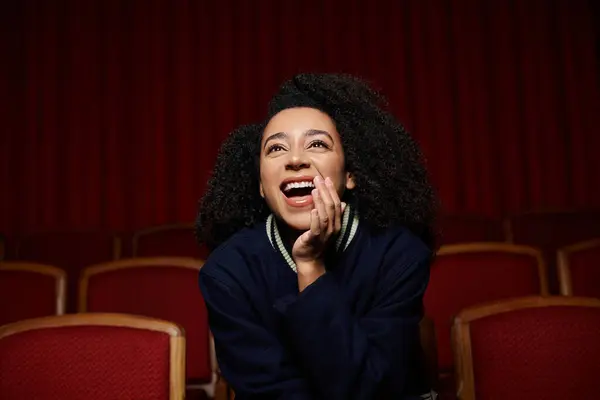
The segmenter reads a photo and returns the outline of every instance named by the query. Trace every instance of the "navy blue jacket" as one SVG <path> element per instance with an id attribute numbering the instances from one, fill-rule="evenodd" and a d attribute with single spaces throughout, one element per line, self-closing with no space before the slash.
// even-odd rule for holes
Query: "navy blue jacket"
<path id="1" fill-rule="evenodd" d="M 392 228 L 376 234 L 346 209 L 342 230 L 335 246 L 328 254 L 325 261 L 327 272 L 299 294 L 294 263 L 280 236 L 277 224 L 273 217 L 251 229 L 242 230 L 213 252 L 200 272 L 200 287 L 208 309 L 210 327 L 214 336 L 218 361 L 222 374 L 236 393 L 236 399 L 411 399 L 429 391 L 424 382 L 418 324 L 423 314 L 422 298 L 427 285 L 432 251 L 406 228 Z"/>

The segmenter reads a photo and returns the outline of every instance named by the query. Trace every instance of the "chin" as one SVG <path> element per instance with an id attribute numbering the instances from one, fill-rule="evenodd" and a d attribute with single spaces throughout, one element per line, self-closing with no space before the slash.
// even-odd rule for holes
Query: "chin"
<path id="1" fill-rule="evenodd" d="M 310 209 L 306 212 L 298 213 L 291 214 L 287 213 L 280 215 L 280 219 L 291 229 L 301 231 L 306 231 L 310 229 Z"/>

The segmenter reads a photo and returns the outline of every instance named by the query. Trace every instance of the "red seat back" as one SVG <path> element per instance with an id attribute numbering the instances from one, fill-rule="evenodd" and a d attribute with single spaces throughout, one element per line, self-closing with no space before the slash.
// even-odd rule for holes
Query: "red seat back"
<path id="1" fill-rule="evenodd" d="M 194 229 L 193 224 L 176 224 L 174 225 L 166 225 L 154 227 L 138 231 L 133 235 L 132 244 L 132 255 L 135 257 L 150 257 L 154 256 L 167 257 L 189 257 L 205 259 L 208 254 L 207 250 L 198 244 L 194 235 Z"/>
<path id="2" fill-rule="evenodd" d="M 553 400 L 597 398 L 600 391 L 600 380 L 596 377 L 600 366 L 600 300 L 586 298 L 563 297 L 539 298 L 514 299 L 484 306 L 474 307 L 463 311 L 457 318 L 454 329 L 454 342 L 456 347 L 459 382 L 458 386 L 462 391 L 460 398 L 465 400 L 518 399 L 540 399 Z"/>
<path id="3" fill-rule="evenodd" d="M 173 323 L 132 316 L 98 314 L 94 315 L 78 314 L 28 320 L 0 327 L 0 392 L 5 399 L 24 399 L 63 400 L 90 399 L 98 400 L 135 399 L 161 400 L 183 398 L 184 383 L 183 364 L 184 341 L 182 331 Z"/>
<path id="4" fill-rule="evenodd" d="M 12 262 L 0 262 L 0 305 L 0 326 L 9 323 L 32 318 L 55 315 L 60 315 L 65 312 L 66 290 L 66 273 L 61 269 L 51 266 L 39 264 Z"/>
<path id="5" fill-rule="evenodd" d="M 29 235 L 19 239 L 16 252 L 16 259 L 20 260 L 54 265 L 65 270 L 68 276 L 67 297 L 67 312 L 76 312 L 77 284 L 82 269 L 86 266 L 116 259 L 120 257 L 120 239 L 111 234 L 99 232 L 44 232 Z"/>
<path id="6" fill-rule="evenodd" d="M 580 243 L 560 249 L 558 253 L 558 266 L 561 294 L 585 297 L 593 297 L 600 298 L 600 238 Z"/>
<path id="7" fill-rule="evenodd" d="M 80 285 L 80 311 L 95 312 L 110 312 L 134 314 L 173 321 L 185 329 L 187 341 L 186 358 L 187 379 L 192 383 L 206 383 L 212 381 L 212 367 L 210 349 L 210 335 L 207 312 L 198 285 L 198 274 L 202 264 L 201 260 L 189 258 L 165 257 L 166 258 L 138 258 L 126 259 L 85 268 Z"/>
<path id="8" fill-rule="evenodd" d="M 511 297 L 534 295 L 548 293 L 544 266 L 539 251 L 528 247 L 499 243 L 476 243 L 472 244 L 442 246 L 431 269 L 430 282 L 424 298 L 425 312 L 434 320 L 438 342 L 439 365 L 440 371 L 452 370 L 453 358 L 450 339 L 450 332 L 453 318 L 462 309 L 476 304 Z"/>
<path id="9" fill-rule="evenodd" d="M 565 211 L 563 212 L 534 212 L 513 216 L 508 219 L 508 223 L 511 239 L 513 243 L 533 246 L 542 249 L 549 273 L 549 281 L 551 293 L 558 293 L 559 289 L 558 284 L 556 260 L 556 253 L 559 248 L 595 238 L 600 236 L 600 211 L 583 211 L 573 212 Z"/>

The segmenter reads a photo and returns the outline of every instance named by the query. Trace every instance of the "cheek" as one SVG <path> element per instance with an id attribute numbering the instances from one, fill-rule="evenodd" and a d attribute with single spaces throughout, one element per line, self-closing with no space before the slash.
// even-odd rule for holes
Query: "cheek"
<path id="1" fill-rule="evenodd" d="M 269 174 L 269 169 L 261 169 L 260 176 L 260 180 L 261 194 L 264 199 L 269 203 L 275 199 L 279 190 L 279 185 L 276 178 Z"/>
<path id="2" fill-rule="evenodd" d="M 259 177 L 261 186 L 262 186 L 265 191 L 268 189 L 269 181 L 268 165 L 263 164 L 262 160 L 259 166 Z"/>
<path id="3" fill-rule="evenodd" d="M 343 187 L 345 186 L 346 175 L 345 166 L 342 159 L 342 161 L 336 158 L 335 162 L 329 164 L 328 168 L 326 168 L 328 175 L 333 179 L 334 179 L 338 186 Z"/>
<path id="4" fill-rule="evenodd" d="M 267 192 L 271 190 L 273 185 L 272 183 L 272 179 L 270 179 L 268 175 L 262 174 L 261 173 L 260 179 L 261 185 L 263 189 L 264 192 Z"/>

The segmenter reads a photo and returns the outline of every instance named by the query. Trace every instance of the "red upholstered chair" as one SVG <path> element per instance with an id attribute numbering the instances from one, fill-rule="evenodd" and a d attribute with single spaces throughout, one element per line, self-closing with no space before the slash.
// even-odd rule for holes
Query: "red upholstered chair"
<path id="1" fill-rule="evenodd" d="M 600 238 L 583 242 L 562 248 L 558 252 L 558 268 L 560 291 L 562 295 L 572 295 L 584 297 L 593 297 L 600 298 Z"/>
<path id="2" fill-rule="evenodd" d="M 453 329 L 453 339 L 457 362 L 457 384 L 460 400 L 542 399 L 546 400 L 587 399 L 597 398 L 600 391 L 600 381 L 597 374 L 600 369 L 600 299 L 568 297 L 533 297 L 513 299 L 465 309 L 456 318 Z"/>
<path id="3" fill-rule="evenodd" d="M 545 267 L 540 251 L 530 247 L 513 245 L 506 243 L 472 243 L 468 244 L 441 246 L 431 270 L 430 281 L 424 299 L 426 314 L 432 318 L 436 326 L 438 361 L 440 376 L 440 391 L 448 396 L 454 393 L 453 358 L 450 335 L 453 318 L 462 309 L 477 304 L 507 298 L 541 294 L 545 296 L 548 292 Z"/>
<path id="4" fill-rule="evenodd" d="M 559 248 L 580 242 L 600 237 L 600 211 L 563 211 L 557 212 L 550 211 L 546 212 L 532 212 L 510 217 L 507 221 L 512 243 L 534 246 L 541 249 L 546 262 L 549 274 L 549 282 L 551 293 L 558 293 L 559 289 L 557 276 L 556 253 Z"/>
<path id="5" fill-rule="evenodd" d="M 66 301 L 66 272 L 53 266 L 38 264 L 14 262 L 0 262 L 0 310 L 0 325 L 2 325 L 20 320 L 39 317 L 64 314 Z"/>
<path id="6" fill-rule="evenodd" d="M 187 379 L 190 396 L 194 394 L 194 389 L 203 390 L 212 395 L 216 378 L 216 363 L 211 350 L 211 339 L 206 308 L 198 286 L 198 274 L 203 262 L 197 259 L 178 257 L 151 257 L 124 259 L 88 267 L 83 271 L 80 283 L 79 312 L 112 312 L 142 315 L 172 321 L 180 325 L 185 329 L 187 341 L 186 362 Z"/>
<path id="7" fill-rule="evenodd" d="M 90 265 L 120 258 L 121 242 L 119 238 L 107 233 L 97 232 L 45 232 L 32 234 L 21 238 L 17 241 L 16 256 L 17 260 L 36 262 L 58 266 L 66 271 L 69 278 L 67 289 L 67 312 L 75 312 L 77 308 L 77 285 L 80 273 L 83 268 Z"/>
<path id="8" fill-rule="evenodd" d="M 0 327 L 0 391 L 2 399 L 71 400 L 85 399 L 104 400 L 126 399 L 169 400 L 184 399 L 185 341 L 182 330 L 174 323 L 137 316 L 110 314 L 72 314 L 61 316 L 47 317 L 22 321 Z"/>
<path id="9" fill-rule="evenodd" d="M 465 215 L 443 215 L 439 218 L 438 225 L 441 235 L 441 242 L 445 245 L 452 244 L 476 242 L 500 242 L 507 241 L 507 233 L 503 221 L 481 216 Z"/>
<path id="10" fill-rule="evenodd" d="M 138 231 L 133 235 L 132 244 L 132 255 L 135 257 L 148 257 L 152 256 L 171 257 L 191 257 L 205 259 L 208 255 L 208 251 L 197 243 L 194 234 L 194 223 L 186 223 L 184 224 L 178 224 L 157 226 Z"/>

